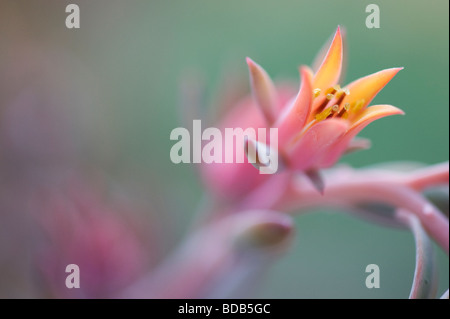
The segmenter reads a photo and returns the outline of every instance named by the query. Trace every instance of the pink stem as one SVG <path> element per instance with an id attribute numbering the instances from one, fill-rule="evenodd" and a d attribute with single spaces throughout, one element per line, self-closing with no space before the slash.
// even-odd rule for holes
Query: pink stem
<path id="1" fill-rule="evenodd" d="M 373 183 L 365 181 L 347 181 L 333 184 L 331 181 L 326 185 L 325 196 L 320 196 L 313 188 L 307 188 L 300 190 L 292 188 L 291 193 L 282 198 L 275 207 L 281 206 L 290 209 L 309 209 L 322 206 L 340 205 L 347 206 L 352 203 L 356 204 L 363 202 L 371 201 L 388 203 L 395 207 L 403 208 L 415 214 L 419 219 L 424 227 L 430 235 L 444 250 L 448 255 L 449 249 L 449 220 L 438 209 L 418 193 L 403 185 L 383 183 L 377 182 Z"/>
<path id="2" fill-rule="evenodd" d="M 437 289 L 437 275 L 436 271 L 435 258 L 432 245 L 418 218 L 409 212 L 400 209 L 396 211 L 395 217 L 409 227 L 414 236 L 416 247 L 416 261 L 413 282 L 409 298 L 414 299 L 432 298 L 435 296 Z"/>
<path id="3" fill-rule="evenodd" d="M 449 183 L 449 163 L 445 162 L 424 168 L 416 171 L 409 175 L 405 182 L 405 184 L 416 190 L 422 190 L 428 187 L 433 186 Z"/>
<path id="4" fill-rule="evenodd" d="M 448 183 L 449 175 L 448 163 L 442 163 L 410 173 L 402 173 L 406 176 L 395 175 L 390 172 L 356 171 L 350 170 L 344 174 L 345 178 L 336 173 L 325 180 L 325 194 L 321 196 L 311 184 L 305 183 L 298 185 L 294 185 L 293 174 L 288 172 L 274 176 L 246 197 L 240 204 L 236 206 L 236 210 L 249 209 L 304 210 L 327 206 L 336 207 L 347 209 L 349 205 L 362 203 L 370 201 L 387 203 L 395 207 L 407 210 L 416 215 L 428 233 L 444 250 L 448 255 L 449 249 L 449 222 L 445 215 L 415 190 L 437 185 Z"/>

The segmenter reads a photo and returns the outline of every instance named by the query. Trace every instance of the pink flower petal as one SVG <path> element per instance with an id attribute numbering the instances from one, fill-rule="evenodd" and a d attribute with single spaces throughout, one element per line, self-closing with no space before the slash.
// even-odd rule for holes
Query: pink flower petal
<path id="1" fill-rule="evenodd" d="M 274 126 L 278 128 L 278 136 L 280 148 L 283 148 L 286 144 L 290 142 L 293 137 L 302 130 L 311 110 L 312 94 L 312 73 L 307 67 L 301 67 L 300 71 L 302 82 L 298 95 L 290 106 L 285 108 Z"/>
<path id="2" fill-rule="evenodd" d="M 278 101 L 276 89 L 271 79 L 265 70 L 259 65 L 249 58 L 247 56 L 247 62 L 249 69 L 250 74 L 251 86 L 254 98 L 264 115 L 268 123 L 270 124 L 274 122 L 277 108 L 277 101 Z"/>
<path id="3" fill-rule="evenodd" d="M 316 165 L 318 159 L 323 158 L 325 151 L 336 141 L 344 135 L 348 128 L 348 122 L 341 119 L 327 119 L 312 126 L 304 135 L 295 146 L 291 153 L 289 155 L 289 160 L 292 167 L 299 170 L 308 170 L 320 167 Z"/>

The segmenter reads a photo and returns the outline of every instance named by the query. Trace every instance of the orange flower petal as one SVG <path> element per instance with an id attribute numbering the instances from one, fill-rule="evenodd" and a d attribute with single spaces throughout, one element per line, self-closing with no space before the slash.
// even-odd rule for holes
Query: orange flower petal
<path id="1" fill-rule="evenodd" d="M 265 70 L 259 65 L 249 58 L 247 56 L 247 63 L 249 68 L 250 74 L 251 86 L 254 98 L 256 102 L 262 111 L 268 123 L 270 124 L 274 122 L 277 106 L 277 95 L 275 86 L 271 79 Z"/>
<path id="2" fill-rule="evenodd" d="M 346 87 L 350 90 L 350 95 L 346 96 L 342 102 L 343 103 L 352 103 L 362 99 L 365 99 L 364 108 L 369 104 L 378 93 L 399 71 L 404 68 L 394 68 L 386 69 L 359 79 L 351 83 Z"/>
<path id="3" fill-rule="evenodd" d="M 354 137 L 364 128 L 369 124 L 374 121 L 383 117 L 390 116 L 388 115 L 405 114 L 402 110 L 390 105 L 375 105 L 365 109 L 352 123 L 350 128 L 346 134 L 340 139 L 335 142 L 330 148 L 323 158 L 319 162 L 320 167 L 328 167 L 332 165 L 339 160 L 339 159 L 346 150 L 348 146 Z"/>
<path id="4" fill-rule="evenodd" d="M 348 133 L 352 133 L 352 131 L 356 131 L 360 132 L 363 128 L 373 121 L 381 118 L 386 116 L 399 114 L 403 115 L 405 113 L 400 109 L 391 105 L 374 105 L 365 109 L 353 122 Z"/>
<path id="5" fill-rule="evenodd" d="M 300 69 L 301 78 L 302 80 L 299 92 L 292 104 L 284 109 L 274 126 L 278 128 L 278 134 L 279 146 L 282 148 L 298 133 L 302 130 L 311 110 L 312 94 L 312 73 L 309 68 L 302 66 Z"/>
<path id="6" fill-rule="evenodd" d="M 289 160 L 291 164 L 291 167 L 300 170 L 308 170 L 317 168 L 316 163 L 318 159 L 323 158 L 325 151 L 345 134 L 349 127 L 348 125 L 348 121 L 341 119 L 327 119 L 312 126 L 299 141 L 289 155 Z"/>
<path id="7" fill-rule="evenodd" d="M 332 43 L 323 61 L 315 75 L 313 82 L 313 88 L 319 88 L 323 90 L 336 84 L 339 79 L 342 67 L 343 53 L 342 37 L 341 36 L 340 28 L 338 27 Z"/>

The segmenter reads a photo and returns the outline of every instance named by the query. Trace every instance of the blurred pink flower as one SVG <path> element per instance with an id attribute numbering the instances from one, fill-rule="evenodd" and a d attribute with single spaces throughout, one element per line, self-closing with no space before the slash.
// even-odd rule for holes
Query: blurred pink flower
<path id="1" fill-rule="evenodd" d="M 109 297 L 130 283 L 147 268 L 149 260 L 152 255 L 152 250 L 149 244 L 144 244 L 144 240 L 149 242 L 150 238 L 138 238 L 139 230 L 137 226 L 137 221 L 133 221 L 127 209 L 119 208 L 111 208 L 95 196 L 95 192 L 83 188 L 84 184 L 72 183 L 61 191 L 52 190 L 35 202 L 35 206 L 39 207 L 37 217 L 43 227 L 44 234 L 48 239 L 42 247 L 39 262 L 43 277 L 53 295 L 60 297 L 104 298 Z M 68 289 L 65 285 L 65 279 L 68 274 L 64 270 L 68 264 L 77 264 L 80 269 L 80 289 Z M 147 228 L 145 233 L 150 233 Z"/>

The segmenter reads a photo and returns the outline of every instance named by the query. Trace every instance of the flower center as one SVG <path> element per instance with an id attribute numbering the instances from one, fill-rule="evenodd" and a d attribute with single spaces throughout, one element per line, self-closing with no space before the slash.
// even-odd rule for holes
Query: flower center
<path id="1" fill-rule="evenodd" d="M 313 90 L 313 95 L 317 102 L 314 104 L 318 105 L 314 108 L 313 114 L 313 118 L 315 122 L 319 122 L 328 118 L 335 117 L 346 119 L 351 115 L 355 115 L 362 109 L 365 104 L 365 100 L 363 99 L 356 101 L 352 103 L 342 103 L 345 97 L 351 93 L 347 88 L 341 88 L 339 84 L 334 86 L 329 88 L 322 93 L 321 89 L 317 88 Z"/>

